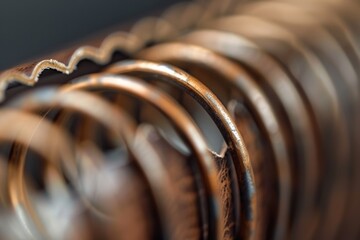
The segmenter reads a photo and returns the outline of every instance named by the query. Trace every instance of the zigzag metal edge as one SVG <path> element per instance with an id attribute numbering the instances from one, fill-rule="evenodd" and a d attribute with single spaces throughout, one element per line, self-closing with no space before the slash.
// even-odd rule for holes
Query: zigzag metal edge
<path id="1" fill-rule="evenodd" d="M 132 34 L 124 32 L 116 32 L 106 37 L 102 42 L 99 48 L 91 46 L 83 46 L 76 49 L 71 55 L 67 64 L 55 59 L 47 59 L 37 62 L 29 75 L 16 69 L 11 69 L 4 72 L 0 75 L 0 100 L 4 99 L 4 92 L 10 82 L 18 82 L 32 87 L 38 80 L 42 72 L 47 69 L 52 69 L 65 74 L 71 74 L 76 68 L 79 62 L 86 59 L 91 60 L 99 64 L 104 64 L 110 61 L 112 54 L 117 50 L 125 51 L 128 53 L 132 53 L 138 50 L 142 47 L 142 42 Z"/>
<path id="2" fill-rule="evenodd" d="M 112 33 L 104 38 L 98 48 L 93 46 L 83 46 L 76 48 L 66 60 L 62 61 L 50 58 L 41 60 L 34 63 L 25 65 L 25 68 L 32 69 L 30 73 L 25 73 L 24 68 L 19 67 L 15 67 L 0 73 L 0 101 L 4 100 L 6 87 L 12 82 L 16 82 L 30 86 L 35 85 L 43 71 L 47 69 L 52 69 L 60 72 L 64 74 L 71 74 L 76 68 L 79 62 L 83 60 L 91 60 L 96 63 L 101 64 L 105 64 L 109 62 L 114 52 L 118 50 L 131 54 L 139 50 L 145 45 L 147 40 L 152 39 L 161 39 L 174 37 L 191 25 L 195 25 L 198 20 L 195 13 L 204 12 L 200 4 L 200 0 L 187 3 L 180 3 L 175 5 L 164 11 L 160 17 L 151 17 L 143 18 L 133 25 L 129 32 L 120 31 Z M 176 23 L 178 16 L 186 13 L 192 16 L 187 20 L 191 20 L 179 27 Z M 160 29 L 166 29 L 165 33 Z"/>

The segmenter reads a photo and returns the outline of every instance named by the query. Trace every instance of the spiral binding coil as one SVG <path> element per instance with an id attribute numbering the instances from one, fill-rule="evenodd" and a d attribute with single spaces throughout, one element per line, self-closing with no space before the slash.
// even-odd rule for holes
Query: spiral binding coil
<path id="1" fill-rule="evenodd" d="M 0 178 L 1 188 L 0 239 L 358 239 L 360 235 L 359 147 L 360 141 L 360 25 L 360 5 L 354 1 L 240 1 L 184 2 L 167 10 L 158 18 L 145 18 L 134 25 L 128 33 L 115 33 L 104 39 L 98 49 L 93 46 L 81 47 L 56 59 L 44 60 L 0 73 L 4 99 L 0 111 L 0 137 L 1 141 Z M 39 79 L 47 86 L 23 89 L 8 84 L 15 81 L 33 86 Z M 70 75 L 49 74 L 39 75 L 48 67 Z M 84 59 L 94 60 L 93 66 L 80 66 Z M 57 79 L 56 84 L 51 83 L 52 75 Z"/>

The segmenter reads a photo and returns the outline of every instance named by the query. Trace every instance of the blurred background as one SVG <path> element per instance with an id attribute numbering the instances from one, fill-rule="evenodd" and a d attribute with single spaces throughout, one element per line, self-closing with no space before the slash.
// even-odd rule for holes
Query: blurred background
<path id="1" fill-rule="evenodd" d="M 107 28 L 135 20 L 142 16 L 156 12 L 160 12 L 165 8 L 174 3 L 179 2 L 179 0 L 100 0 L 67 0 L 57 1 L 35 0 L 31 1 L 25 0 L 11 1 L 13 0 L 1 0 L 0 5 L 0 71 L 60 49 L 64 48 L 84 38 L 90 37 L 94 34 Z"/>

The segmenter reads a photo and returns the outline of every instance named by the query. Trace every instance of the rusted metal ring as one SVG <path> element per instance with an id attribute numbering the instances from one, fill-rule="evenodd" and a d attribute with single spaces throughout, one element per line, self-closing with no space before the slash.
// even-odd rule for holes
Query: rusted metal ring
<path id="1" fill-rule="evenodd" d="M 255 229 L 256 207 L 256 193 L 253 172 L 247 151 L 241 136 L 224 106 L 210 90 L 196 79 L 175 67 L 163 64 L 158 64 L 150 62 L 137 60 L 139 61 L 124 61 L 114 65 L 107 69 L 107 72 L 119 74 L 126 74 L 141 73 L 145 75 L 153 75 L 158 80 L 167 81 L 183 90 L 200 103 L 217 124 L 223 136 L 232 152 L 234 158 L 239 160 L 234 163 L 236 170 L 242 174 L 237 176 L 240 183 L 241 189 L 242 207 L 243 205 L 245 219 L 243 220 L 245 225 L 246 225 L 245 236 L 249 238 Z"/>

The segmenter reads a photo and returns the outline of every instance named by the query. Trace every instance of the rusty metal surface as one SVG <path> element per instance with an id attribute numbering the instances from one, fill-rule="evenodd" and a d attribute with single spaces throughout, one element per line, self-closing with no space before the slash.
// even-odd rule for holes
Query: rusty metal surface
<path id="1" fill-rule="evenodd" d="M 360 5 L 353 1 L 234 1 L 199 1 L 176 4 L 157 17 L 144 18 L 125 31 L 103 36 L 48 57 L 0 73 L 2 104 L 0 110 L 0 237 L 7 239 L 216 239 L 357 239 L 360 233 L 359 157 L 360 131 L 360 33 L 359 27 Z"/>

